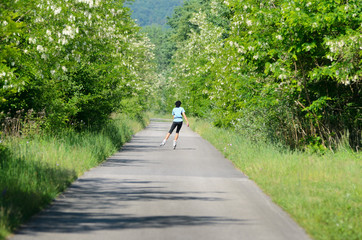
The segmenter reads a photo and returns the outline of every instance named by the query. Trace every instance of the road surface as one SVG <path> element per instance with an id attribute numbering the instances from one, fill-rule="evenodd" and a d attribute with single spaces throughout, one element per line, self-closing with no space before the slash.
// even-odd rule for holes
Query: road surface
<path id="1" fill-rule="evenodd" d="M 134 136 L 132 140 L 100 166 L 86 173 L 71 185 L 67 191 L 58 197 L 50 207 L 36 216 L 13 236 L 10 240 L 91 240 L 95 239 L 106 240 L 139 240 L 143 239 L 152 240 L 234 240 L 300 240 L 309 239 L 305 232 L 284 212 L 272 202 L 255 184 L 239 171 L 210 144 L 185 126 L 181 129 L 177 150 L 172 149 L 172 136 L 163 148 L 159 145 L 172 123 L 153 119 L 147 128 Z"/>

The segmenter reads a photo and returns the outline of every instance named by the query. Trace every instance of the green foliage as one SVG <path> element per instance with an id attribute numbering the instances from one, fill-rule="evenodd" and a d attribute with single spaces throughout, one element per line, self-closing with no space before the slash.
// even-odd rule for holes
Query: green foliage
<path id="1" fill-rule="evenodd" d="M 14 116 L 16 111 L 32 109 L 36 112 L 46 112 L 46 122 L 43 126 L 50 130 L 85 123 L 92 125 L 99 125 L 106 121 L 111 113 L 119 109 L 121 100 L 140 95 L 147 97 L 153 70 L 151 49 L 152 45 L 146 37 L 140 33 L 140 29 L 131 18 L 128 9 L 123 7 L 123 1 L 92 1 L 66 0 L 56 1 L 35 0 L 31 1 L 16 1 L 16 4 L 2 3 L 0 19 L 1 24 L 0 61 L 0 112 L 9 112 Z"/>
<path id="2" fill-rule="evenodd" d="M 209 97 L 209 93 L 215 76 L 214 71 L 214 64 L 223 46 L 219 43 L 225 38 L 225 26 L 228 22 L 225 6 L 219 3 L 208 1 L 189 1 L 184 4 L 184 7 L 175 10 L 175 14 L 170 20 L 170 25 L 174 27 L 172 39 L 178 39 L 177 46 L 177 50 L 173 58 L 172 67 L 172 74 L 168 84 L 173 84 L 177 86 L 176 94 L 177 98 L 183 99 L 185 105 L 190 113 L 199 116 L 210 116 L 211 108 Z"/>
<path id="3" fill-rule="evenodd" d="M 209 116 L 217 126 L 231 127 L 252 138 L 266 141 L 281 142 L 293 147 L 313 146 L 323 152 L 327 148 L 335 147 L 345 133 L 349 132 L 351 148 L 358 150 L 361 143 L 361 109 L 360 94 L 361 68 L 362 24 L 360 0 L 346 1 L 280 1 L 262 2 L 254 0 L 240 1 L 235 0 L 225 1 L 201 1 L 191 0 L 175 10 L 175 14 L 170 20 L 173 33 L 173 39 L 177 40 L 177 50 L 174 55 L 172 81 L 168 84 L 177 86 L 177 94 L 187 99 L 187 104 L 193 114 L 200 116 Z"/>
<path id="4" fill-rule="evenodd" d="M 155 57 L 155 63 L 158 69 L 158 72 L 162 72 L 166 70 L 169 66 L 173 55 L 176 49 L 176 46 L 170 39 L 171 32 L 170 29 L 165 29 L 158 25 L 150 25 L 152 26 L 147 26 L 142 28 L 142 32 L 144 32 L 150 40 L 154 46 L 153 52 Z"/>
<path id="5" fill-rule="evenodd" d="M 189 0 L 185 1 L 183 5 L 175 8 L 175 12 L 168 20 L 168 24 L 172 29 L 172 41 L 177 43 L 185 41 L 189 38 L 189 34 L 193 31 L 198 31 L 199 27 L 197 23 L 191 20 L 194 18 L 194 14 L 201 13 L 201 12 L 205 13 L 208 21 L 214 25 L 225 29 L 225 30 L 229 29 L 229 18 L 231 17 L 231 13 L 229 9 L 224 5 L 219 3 L 222 1 L 202 0 Z M 217 8 L 217 15 L 215 12 Z"/>

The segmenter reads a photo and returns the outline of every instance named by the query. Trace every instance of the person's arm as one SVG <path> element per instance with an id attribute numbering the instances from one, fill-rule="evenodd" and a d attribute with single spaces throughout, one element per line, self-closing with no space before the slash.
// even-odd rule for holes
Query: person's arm
<path id="1" fill-rule="evenodd" d="M 185 112 L 181 113 L 183 114 L 183 116 L 187 122 L 187 126 L 189 127 L 189 122 L 186 116 Z"/>

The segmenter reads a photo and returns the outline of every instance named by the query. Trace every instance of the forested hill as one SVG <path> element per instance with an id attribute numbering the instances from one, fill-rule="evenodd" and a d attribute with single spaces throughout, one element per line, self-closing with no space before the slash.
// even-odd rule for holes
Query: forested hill
<path id="1" fill-rule="evenodd" d="M 167 17 L 172 15 L 175 6 L 180 6 L 184 0 L 136 0 L 133 2 L 129 2 L 128 5 L 133 11 L 132 18 L 137 19 L 137 23 L 141 26 L 145 26 L 155 24 L 162 25 L 166 25 Z"/>

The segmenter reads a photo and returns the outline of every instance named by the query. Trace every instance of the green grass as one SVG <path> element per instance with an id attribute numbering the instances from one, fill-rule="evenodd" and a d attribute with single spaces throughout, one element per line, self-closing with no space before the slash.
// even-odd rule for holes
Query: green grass
<path id="1" fill-rule="evenodd" d="M 149 119 L 150 118 L 158 119 L 158 121 L 172 121 L 173 117 L 170 111 L 170 113 L 165 113 L 153 112 L 149 112 L 148 115 Z"/>
<path id="2" fill-rule="evenodd" d="M 102 129 L 97 131 L 86 131 L 81 133 L 71 132 L 65 132 L 59 133 L 55 136 L 36 136 L 30 139 L 20 138 L 5 139 L 0 145 L 0 239 L 4 239 L 9 234 L 18 226 L 46 206 L 75 179 L 91 168 L 96 166 L 119 149 L 127 141 L 131 138 L 133 133 L 140 130 L 144 127 L 139 121 L 131 120 L 124 116 L 118 116 L 111 122 Z"/>
<path id="3" fill-rule="evenodd" d="M 192 119 L 191 127 L 203 137 L 211 143 L 233 162 L 235 166 L 257 183 L 259 187 L 296 220 L 307 232 L 313 239 L 324 240 L 340 239 L 353 240 L 362 239 L 362 199 L 361 195 L 362 189 L 362 155 L 351 151 L 347 148 L 341 147 L 336 153 L 328 152 L 323 155 L 311 154 L 289 150 L 269 144 L 252 142 L 246 138 L 234 132 L 217 128 L 204 121 Z"/>

